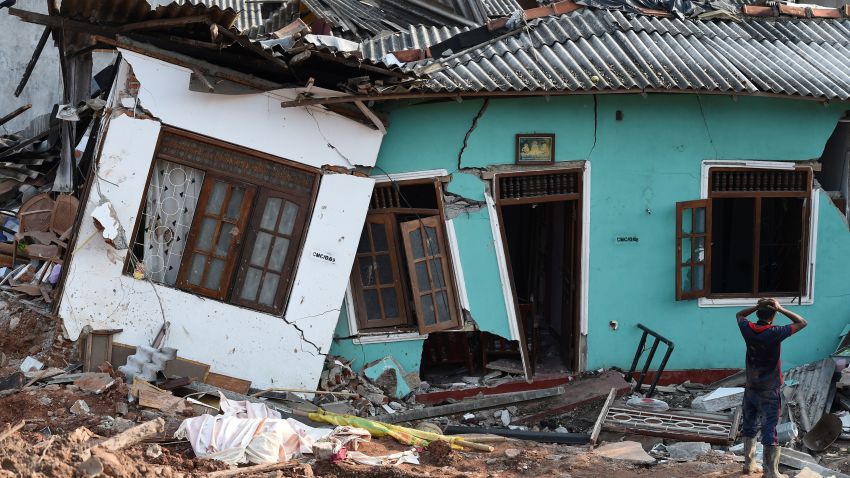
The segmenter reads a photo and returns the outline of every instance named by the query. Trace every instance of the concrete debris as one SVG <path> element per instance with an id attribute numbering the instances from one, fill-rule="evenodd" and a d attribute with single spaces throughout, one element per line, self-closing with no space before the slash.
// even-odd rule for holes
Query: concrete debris
<path id="1" fill-rule="evenodd" d="M 116 383 L 115 379 L 106 373 L 91 373 L 85 373 L 74 381 L 74 385 L 84 391 L 96 394 L 100 394 Z"/>
<path id="2" fill-rule="evenodd" d="M 500 359 L 487 363 L 486 368 L 489 370 L 497 371 L 515 375 L 524 375 L 524 369 L 521 362 L 517 360 L 505 359 Z"/>
<path id="3" fill-rule="evenodd" d="M 594 453 L 601 456 L 617 460 L 622 460 L 639 463 L 655 463 L 655 459 L 645 452 L 640 443 L 632 441 L 619 442 L 606 444 L 595 449 Z"/>
<path id="4" fill-rule="evenodd" d="M 119 372 L 123 373 L 126 378 L 128 384 L 133 382 L 134 378 L 137 377 L 147 382 L 152 382 L 156 380 L 158 373 L 164 371 L 169 361 L 177 359 L 177 349 L 167 347 L 157 348 L 146 345 L 140 345 L 136 348 L 136 352 L 128 357 L 126 364 L 118 368 Z"/>
<path id="5" fill-rule="evenodd" d="M 146 458 L 151 459 L 155 459 L 162 455 L 162 447 L 158 444 L 150 444 L 146 449 L 144 454 Z"/>
<path id="6" fill-rule="evenodd" d="M 27 356 L 21 364 L 20 369 L 23 373 L 41 370 L 44 368 L 44 364 L 35 358 L 31 356 Z"/>
<path id="7" fill-rule="evenodd" d="M 743 400 L 744 388 L 735 387 L 733 388 L 719 388 L 708 394 L 695 399 L 692 404 L 692 408 L 712 412 L 717 412 L 727 410 L 741 406 Z"/>
<path id="8" fill-rule="evenodd" d="M 704 442 L 680 442 L 667 445 L 667 451 L 671 460 L 680 461 L 694 461 L 698 456 L 707 454 L 711 452 L 711 445 Z"/>
<path id="9" fill-rule="evenodd" d="M 522 453 L 521 450 L 510 448 L 505 450 L 505 455 L 509 458 L 516 458 Z"/>
<path id="10" fill-rule="evenodd" d="M 502 410 L 500 413 L 500 419 L 502 423 L 505 427 L 509 426 L 511 422 L 511 417 L 510 413 L 506 410 Z"/>
<path id="11" fill-rule="evenodd" d="M 70 411 L 71 413 L 77 415 L 88 415 L 91 411 L 87 403 L 83 400 L 78 400 L 71 406 Z"/>
<path id="12" fill-rule="evenodd" d="M 363 370 L 364 376 L 370 380 L 388 395 L 396 399 L 402 399 L 411 394 L 414 389 L 418 388 L 418 382 L 415 387 L 408 383 L 406 377 L 407 373 L 396 360 L 389 356 L 366 365 Z"/>

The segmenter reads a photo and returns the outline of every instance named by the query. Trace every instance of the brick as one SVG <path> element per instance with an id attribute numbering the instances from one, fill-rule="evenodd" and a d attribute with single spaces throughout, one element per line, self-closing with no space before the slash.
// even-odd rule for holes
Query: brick
<path id="1" fill-rule="evenodd" d="M 779 9 L 781 14 L 798 17 L 807 17 L 806 7 L 797 6 L 786 4 L 780 4 Z"/>
<path id="2" fill-rule="evenodd" d="M 746 5 L 742 7 L 743 14 L 750 16 L 775 16 L 776 14 L 773 7 L 765 6 Z"/>
<path id="3" fill-rule="evenodd" d="M 812 17 L 817 18 L 841 18 L 841 13 L 839 9 L 835 8 L 811 8 Z"/>

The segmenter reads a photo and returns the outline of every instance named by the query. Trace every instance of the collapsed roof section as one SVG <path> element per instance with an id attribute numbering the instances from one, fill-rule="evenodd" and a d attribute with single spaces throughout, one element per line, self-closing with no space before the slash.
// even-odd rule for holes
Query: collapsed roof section
<path id="1" fill-rule="evenodd" d="M 228 94 L 310 86 L 357 94 L 390 90 L 403 83 L 409 89 L 412 76 L 396 67 L 390 67 L 362 59 L 357 47 L 348 52 L 341 44 L 332 42 L 326 45 L 316 39 L 305 41 L 310 35 L 310 30 L 301 20 L 267 35 L 264 41 L 253 39 L 233 27 L 238 15 L 233 9 L 198 4 L 174 3 L 153 8 L 144 0 L 125 0 L 117 2 L 99 2 L 92 0 L 67 0 L 62 2 L 60 10 L 45 15 L 13 8 L 8 12 L 28 22 L 44 25 L 55 33 L 62 32 L 62 49 L 65 56 L 70 57 L 96 48 L 111 47 L 122 48 L 185 67 L 193 71 L 192 88 L 214 93 Z"/>

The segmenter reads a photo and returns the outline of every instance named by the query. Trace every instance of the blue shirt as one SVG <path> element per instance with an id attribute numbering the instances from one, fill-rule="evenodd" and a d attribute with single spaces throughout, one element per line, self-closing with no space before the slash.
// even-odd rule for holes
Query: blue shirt
<path id="1" fill-rule="evenodd" d="M 783 382 L 780 357 L 781 353 L 781 342 L 793 334 L 793 330 L 790 325 L 781 326 L 765 325 L 760 325 L 744 319 L 738 319 L 739 328 L 747 346 L 746 357 L 746 388 L 754 390 L 772 390 L 780 388 Z"/>

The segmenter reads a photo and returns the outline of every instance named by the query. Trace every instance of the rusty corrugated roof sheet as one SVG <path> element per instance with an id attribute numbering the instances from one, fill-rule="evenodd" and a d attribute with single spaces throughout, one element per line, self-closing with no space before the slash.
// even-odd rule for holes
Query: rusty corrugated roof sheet
<path id="1" fill-rule="evenodd" d="M 93 23 L 109 25 L 122 25 L 147 20 L 184 17 L 200 15 L 209 15 L 214 23 L 227 27 L 233 26 L 238 16 L 237 12 L 231 8 L 222 8 L 215 5 L 211 6 L 181 2 L 174 2 L 167 5 L 162 5 L 152 8 L 147 0 L 128 0 L 114 1 L 92 0 L 62 0 L 59 15 L 71 19 Z"/>

